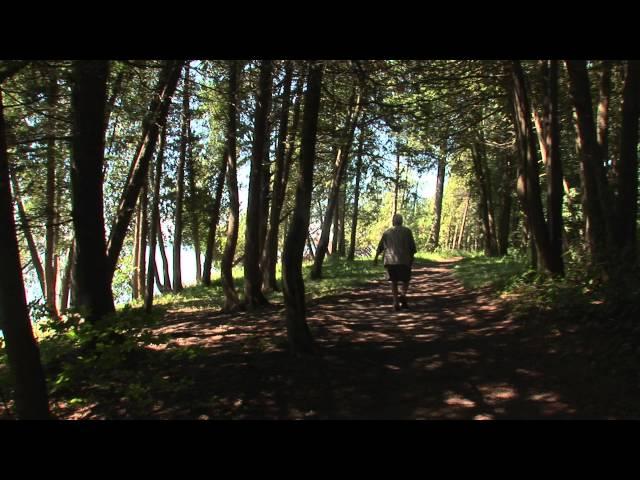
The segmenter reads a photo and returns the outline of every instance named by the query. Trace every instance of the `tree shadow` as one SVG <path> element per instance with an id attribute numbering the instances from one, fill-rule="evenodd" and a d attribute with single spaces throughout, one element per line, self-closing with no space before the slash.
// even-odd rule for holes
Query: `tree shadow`
<path id="1" fill-rule="evenodd" d="M 396 312 L 391 309 L 391 295 L 388 282 L 377 280 L 338 295 L 326 296 L 308 309 L 308 321 L 320 353 L 313 357 L 293 358 L 288 352 L 282 307 L 256 313 L 184 312 L 169 314 L 154 331 L 169 339 L 166 343 L 141 347 L 132 371 L 140 372 L 146 400 L 137 404 L 119 394 L 109 395 L 103 389 L 91 398 L 83 418 L 224 419 L 528 419 L 617 418 L 632 415 L 616 396 L 626 394 L 638 399 L 637 388 L 608 382 L 580 352 L 589 342 L 576 342 L 576 331 L 562 333 L 516 321 L 485 290 L 466 291 L 453 275 L 450 262 L 421 262 L 416 264 L 409 296 L 411 310 Z"/>

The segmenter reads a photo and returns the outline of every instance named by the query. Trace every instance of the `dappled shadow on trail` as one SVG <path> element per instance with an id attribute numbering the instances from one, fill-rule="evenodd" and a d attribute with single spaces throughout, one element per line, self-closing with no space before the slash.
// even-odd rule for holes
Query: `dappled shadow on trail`
<path id="1" fill-rule="evenodd" d="M 97 406 L 86 416 L 95 418 L 134 417 L 138 418 L 251 419 L 515 419 L 606 418 L 610 413 L 589 406 L 588 394 L 595 387 L 588 382 L 570 384 L 570 373 L 564 372 L 553 339 L 543 335 L 532 335 L 515 322 L 487 292 L 465 290 L 452 274 L 453 261 L 445 262 L 423 262 L 416 265 L 409 295 L 410 310 L 392 311 L 389 284 L 381 279 L 339 295 L 324 297 L 309 306 L 308 321 L 319 349 L 315 357 L 294 358 L 287 352 L 286 333 L 281 307 L 258 313 L 223 314 L 209 311 L 168 313 L 162 326 L 155 331 L 171 338 L 167 343 L 146 348 L 140 364 L 172 386 L 156 390 L 154 403 L 144 414 Z M 177 357 L 171 352 L 194 348 L 194 354 Z"/>

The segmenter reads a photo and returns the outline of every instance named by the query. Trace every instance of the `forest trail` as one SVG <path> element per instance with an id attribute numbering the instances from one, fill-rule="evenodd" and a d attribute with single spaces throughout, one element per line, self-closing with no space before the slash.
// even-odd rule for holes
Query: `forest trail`
<path id="1" fill-rule="evenodd" d="M 597 389 L 586 375 L 582 376 L 559 355 L 558 346 L 547 336 L 535 335 L 523 325 L 516 324 L 487 292 L 466 290 L 454 277 L 452 269 L 457 259 L 439 262 L 420 262 L 415 265 L 409 294 L 410 310 L 392 311 L 389 284 L 381 278 L 342 294 L 323 297 L 308 307 L 308 321 L 318 347 L 316 357 L 294 359 L 287 352 L 282 306 L 256 314 L 243 313 L 230 315 L 211 311 L 169 312 L 155 332 L 169 335 L 172 340 L 156 349 L 158 354 L 168 347 L 200 346 L 204 354 L 177 361 L 167 361 L 160 356 L 149 361 L 149 368 L 158 369 L 175 388 L 159 397 L 145 418 L 164 419 L 524 419 L 605 418 L 602 404 L 609 398 L 604 391 L 598 405 Z M 129 416 L 122 411 L 103 412 L 106 418 Z"/>

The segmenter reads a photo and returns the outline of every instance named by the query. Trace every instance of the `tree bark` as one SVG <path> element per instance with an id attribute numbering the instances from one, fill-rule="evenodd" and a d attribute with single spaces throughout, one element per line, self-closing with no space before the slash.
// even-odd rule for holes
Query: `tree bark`
<path id="1" fill-rule="evenodd" d="M 344 132 L 341 145 L 338 149 L 333 178 L 326 210 L 322 226 L 321 236 L 317 246 L 314 262 L 311 273 L 311 279 L 318 279 L 322 277 L 322 265 L 328 248 L 331 225 L 338 200 L 338 194 L 346 168 L 355 130 L 362 108 L 361 94 L 356 94 L 356 90 L 354 86 L 350 110 L 345 123 Z"/>
<path id="2" fill-rule="evenodd" d="M 289 344 L 293 355 L 313 353 L 313 341 L 310 330 L 306 322 L 305 288 L 302 273 L 302 264 L 305 242 L 308 235 L 315 154 L 316 134 L 321 92 L 322 66 L 314 62 L 311 66 L 305 96 L 305 100 L 302 130 L 302 140 L 299 164 L 300 168 L 300 176 L 296 193 L 295 209 L 291 221 L 284 248 L 282 262 L 286 325 Z"/>
<path id="3" fill-rule="evenodd" d="M 265 241 L 261 267 L 263 275 L 263 291 L 278 290 L 276 279 L 276 272 L 278 237 L 280 222 L 280 217 L 284 196 L 283 182 L 287 141 L 291 91 L 293 72 L 293 66 L 291 61 L 285 61 L 285 73 L 279 124 L 278 141 L 276 149 L 275 166 L 269 223 L 269 229 Z"/>
<path id="4" fill-rule="evenodd" d="M 15 402 L 18 419 L 48 419 L 49 415 L 47 389 L 38 346 L 33 334 L 27 308 L 11 197 L 9 173 L 9 163 L 6 140 L 6 130 L 1 87 L 0 90 L 0 225 L 4 225 L 0 230 L 0 271 L 0 326 L 3 332 L 8 363 L 15 382 Z"/>
<path id="5" fill-rule="evenodd" d="M 232 271 L 237 242 L 239 222 L 239 198 L 237 180 L 236 135 L 236 129 L 238 110 L 237 100 L 238 102 L 239 65 L 237 61 L 231 61 L 229 65 L 228 108 L 225 148 L 225 154 L 227 165 L 227 184 L 229 192 L 229 212 L 226 241 L 221 263 L 221 281 L 225 298 L 223 310 L 230 311 L 239 307 L 239 299 L 235 288 Z"/>
<path id="6" fill-rule="evenodd" d="M 271 96 L 272 62 L 268 60 L 262 60 L 260 66 L 260 74 L 256 99 L 254 138 L 252 150 L 248 197 L 245 237 L 244 272 L 244 282 L 245 304 L 248 309 L 252 310 L 269 303 L 261 292 L 262 277 L 259 264 L 260 260 L 261 212 L 262 189 L 263 185 L 262 180 L 265 152 L 265 143 L 268 143 L 268 116 L 270 108 Z"/>
<path id="7" fill-rule="evenodd" d="M 109 65 L 107 61 L 75 61 L 73 65 L 72 102 L 71 182 L 72 196 L 72 213 L 76 244 L 76 254 L 77 298 L 78 306 L 86 311 L 86 320 L 94 324 L 104 316 L 115 311 L 111 286 L 111 280 L 106 252 L 103 204 L 104 123 L 106 98 L 106 87 Z"/>
<path id="8" fill-rule="evenodd" d="M 208 287 L 211 283 L 211 273 L 213 261 L 213 257 L 215 246 L 215 239 L 219 218 L 222 196 L 224 188 L 225 178 L 227 167 L 227 158 L 223 154 L 216 180 L 214 198 L 209 217 L 209 226 L 202 278 L 202 283 Z"/>
<path id="9" fill-rule="evenodd" d="M 161 70 L 156 88 L 156 92 L 150 103 L 148 111 L 143 122 L 142 138 L 139 144 L 126 181 L 108 243 L 108 270 L 109 278 L 112 279 L 122 247 L 137 200 L 143 185 L 147 180 L 147 174 L 157 141 L 158 133 L 166 121 L 170 103 L 178 82 L 183 63 L 182 61 L 166 60 Z"/>

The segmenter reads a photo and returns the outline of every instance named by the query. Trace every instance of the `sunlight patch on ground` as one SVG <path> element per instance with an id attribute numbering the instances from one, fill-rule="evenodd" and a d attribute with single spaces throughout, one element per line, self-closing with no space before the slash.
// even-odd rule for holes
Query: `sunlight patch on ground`
<path id="1" fill-rule="evenodd" d="M 478 388 L 482 394 L 485 402 L 490 405 L 496 405 L 518 398 L 518 394 L 514 387 L 504 383 L 502 384 L 490 384 L 480 385 Z"/>
<path id="2" fill-rule="evenodd" d="M 445 403 L 450 406 L 460 407 L 467 408 L 472 408 L 476 406 L 475 402 L 462 396 L 462 395 L 451 392 L 446 392 L 447 398 L 445 399 Z"/>
<path id="3" fill-rule="evenodd" d="M 474 415 L 473 420 L 493 420 L 495 419 L 493 415 L 489 414 L 479 414 L 475 416 Z"/>

